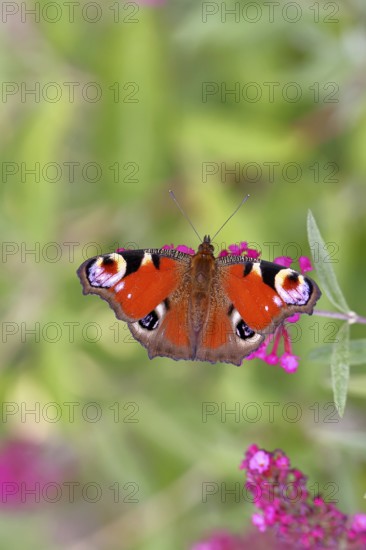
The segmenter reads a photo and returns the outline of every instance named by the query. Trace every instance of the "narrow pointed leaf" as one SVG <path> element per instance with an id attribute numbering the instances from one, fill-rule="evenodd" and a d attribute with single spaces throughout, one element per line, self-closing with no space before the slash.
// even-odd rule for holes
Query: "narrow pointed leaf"
<path id="1" fill-rule="evenodd" d="M 309 245 L 312 252 L 314 266 L 318 275 L 320 284 L 320 288 L 324 291 L 328 298 L 336 308 L 345 313 L 349 312 L 350 310 L 337 281 L 332 265 L 329 261 L 329 255 L 326 249 L 325 243 L 321 235 L 311 211 L 309 209 L 307 221 L 307 225 Z M 319 257 L 317 257 L 316 251 L 319 251 Z"/>
<path id="2" fill-rule="evenodd" d="M 342 417 L 344 412 L 346 402 L 349 374 L 349 323 L 344 323 L 341 327 L 337 334 L 338 342 L 333 345 L 331 359 L 332 387 L 333 385 L 334 402 L 338 411 L 339 416 Z"/>

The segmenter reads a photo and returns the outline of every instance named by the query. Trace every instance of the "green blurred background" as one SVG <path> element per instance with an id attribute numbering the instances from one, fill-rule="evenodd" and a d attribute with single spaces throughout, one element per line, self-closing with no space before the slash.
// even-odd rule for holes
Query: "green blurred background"
<path id="1" fill-rule="evenodd" d="M 365 379 L 357 366 L 344 420 L 332 415 L 329 367 L 308 360 L 309 350 L 330 340 L 338 323 L 317 316 L 300 320 L 301 335 L 293 350 L 302 360 L 295 376 L 260 361 L 245 362 L 241 367 L 147 358 L 146 351 L 130 338 L 125 325 L 116 321 L 113 312 L 96 297 L 83 297 L 75 271 L 84 258 L 122 246 L 155 247 L 172 243 L 197 247 L 196 237 L 167 194 L 171 187 L 201 234 L 215 232 L 247 192 L 252 198 L 218 236 L 219 246 L 245 240 L 260 247 L 266 260 L 279 255 L 310 255 L 306 237 L 306 212 L 311 208 L 327 243 L 335 271 L 351 307 L 364 316 L 365 220 L 366 63 L 365 6 L 355 0 L 345 2 L 293 3 L 237 2 L 83 3 L 2 3 L 1 89 L 2 159 L 1 223 L 3 268 L 1 274 L 3 345 L 0 389 L 3 404 L 2 443 L 21 439 L 41 446 L 53 465 L 60 468 L 59 498 L 48 496 L 33 506 L 23 503 L 8 507 L 3 494 L 0 512 L 0 547 L 7 548 L 89 550 L 182 550 L 213 529 L 247 530 L 253 509 L 237 491 L 244 478 L 237 468 L 245 448 L 253 442 L 270 450 L 280 446 L 328 497 L 337 499 L 344 512 L 365 511 Z M 201 421 L 205 402 L 217 403 L 218 412 Z M 286 405 L 296 402 L 301 418 L 291 423 L 295 409 Z M 353 326 L 352 337 L 363 337 L 363 326 Z M 333 309 L 323 295 L 318 307 Z M 272 423 L 269 417 L 269 402 L 276 404 Z M 67 487 L 78 482 L 73 499 Z M 241 414 L 225 416 L 225 407 Z"/>

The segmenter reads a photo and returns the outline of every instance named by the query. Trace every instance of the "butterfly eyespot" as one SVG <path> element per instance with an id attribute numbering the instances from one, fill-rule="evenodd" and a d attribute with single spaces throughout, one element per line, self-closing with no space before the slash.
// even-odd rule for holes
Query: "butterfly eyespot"
<path id="1" fill-rule="evenodd" d="M 289 268 L 278 271 L 275 277 L 275 288 L 280 297 L 286 304 L 293 305 L 307 305 L 312 293 L 311 281 Z"/>
<path id="2" fill-rule="evenodd" d="M 126 260 L 119 254 L 113 253 L 105 256 L 101 256 L 91 260 L 86 267 L 86 276 L 90 285 L 98 288 L 109 288 L 118 283 L 124 276 L 126 272 Z"/>
<path id="3" fill-rule="evenodd" d="M 154 330 L 158 327 L 159 323 L 159 318 L 157 314 L 154 310 L 147 315 L 142 319 L 138 321 L 138 324 L 143 328 L 150 331 Z"/>
<path id="4" fill-rule="evenodd" d="M 245 340 L 251 338 L 255 335 L 255 333 L 242 319 L 236 326 L 236 332 L 237 336 L 243 340 Z"/>
<path id="5" fill-rule="evenodd" d="M 242 340 L 246 340 L 251 338 L 255 336 L 255 332 L 244 322 L 239 313 L 231 303 L 229 308 L 228 313 L 231 318 L 231 322 L 237 336 Z"/>

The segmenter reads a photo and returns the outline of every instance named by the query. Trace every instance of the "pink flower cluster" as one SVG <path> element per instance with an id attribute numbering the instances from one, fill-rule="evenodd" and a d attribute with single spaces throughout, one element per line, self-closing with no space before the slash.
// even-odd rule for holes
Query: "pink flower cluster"
<path id="1" fill-rule="evenodd" d="M 190 255 L 194 255 L 196 253 L 194 249 L 190 248 L 185 245 L 177 245 L 176 247 L 172 244 L 168 245 L 165 245 L 161 247 L 164 250 L 169 250 L 174 249 L 179 251 Z"/>
<path id="2" fill-rule="evenodd" d="M 259 531 L 264 533 L 269 529 L 273 529 L 282 543 L 291 544 L 293 548 L 306 549 L 347 548 L 347 550 L 361 550 L 366 548 L 366 514 L 356 514 L 352 517 L 348 517 L 344 514 L 332 503 L 326 503 L 320 494 L 312 498 L 307 487 L 307 478 L 300 470 L 290 467 L 290 459 L 280 450 L 269 452 L 260 449 L 255 445 L 251 445 L 248 449 L 240 468 L 246 470 L 247 474 L 246 488 L 253 496 L 253 502 L 260 512 L 253 514 L 252 521 Z"/>
<path id="3" fill-rule="evenodd" d="M 323 550 L 327 549 L 366 550 L 366 514 L 359 513 L 352 516 L 345 515 L 332 503 L 326 503 L 320 494 L 312 498 L 307 487 L 307 477 L 298 469 L 291 467 L 289 459 L 282 450 L 266 451 L 253 444 L 247 450 L 240 467 L 247 472 L 246 490 L 252 495 L 252 501 L 260 511 L 252 514 L 252 523 L 258 530 L 242 535 L 235 535 L 225 531 L 216 532 L 206 539 L 193 545 L 190 550 L 268 550 Z"/>
<path id="4" fill-rule="evenodd" d="M 255 249 L 248 248 L 248 242 L 241 242 L 238 244 L 232 244 L 228 246 L 228 250 L 226 249 L 221 250 L 218 256 L 223 257 L 230 255 L 243 255 L 248 257 L 252 259 L 258 259 L 261 253 Z M 194 249 L 190 248 L 185 245 L 179 245 L 175 247 L 172 243 L 169 245 L 165 245 L 161 248 L 167 250 L 174 249 L 192 255 L 196 253 Z"/>
<path id="5" fill-rule="evenodd" d="M 261 253 L 255 249 L 248 248 L 248 243 L 244 241 L 237 244 L 232 244 L 228 246 L 229 250 L 225 249 L 221 250 L 218 257 L 224 257 L 230 255 L 243 255 L 249 258 L 254 259 L 258 259 Z"/>
<path id="6" fill-rule="evenodd" d="M 46 503 L 48 499 L 54 498 L 55 490 L 66 478 L 67 473 L 74 470 L 74 463 L 67 454 L 62 452 L 60 448 L 34 442 L 23 439 L 8 439 L 1 444 L 0 451 L 0 506 L 2 507 L 20 510 Z"/>

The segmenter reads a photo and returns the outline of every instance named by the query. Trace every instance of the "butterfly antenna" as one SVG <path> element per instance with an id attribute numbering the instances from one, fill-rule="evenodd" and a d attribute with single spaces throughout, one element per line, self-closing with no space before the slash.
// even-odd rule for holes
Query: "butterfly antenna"
<path id="1" fill-rule="evenodd" d="M 213 241 L 214 239 L 223 228 L 228 222 L 236 213 L 241 207 L 248 199 L 250 196 L 248 193 L 242 200 L 238 206 L 235 210 L 224 223 L 215 234 L 211 239 Z"/>
<path id="2" fill-rule="evenodd" d="M 201 244 L 202 240 L 198 233 L 193 224 L 187 215 L 184 211 L 177 200 L 173 191 L 169 189 L 169 193 L 171 197 L 174 201 L 181 212 L 191 226 L 198 238 Z"/>

